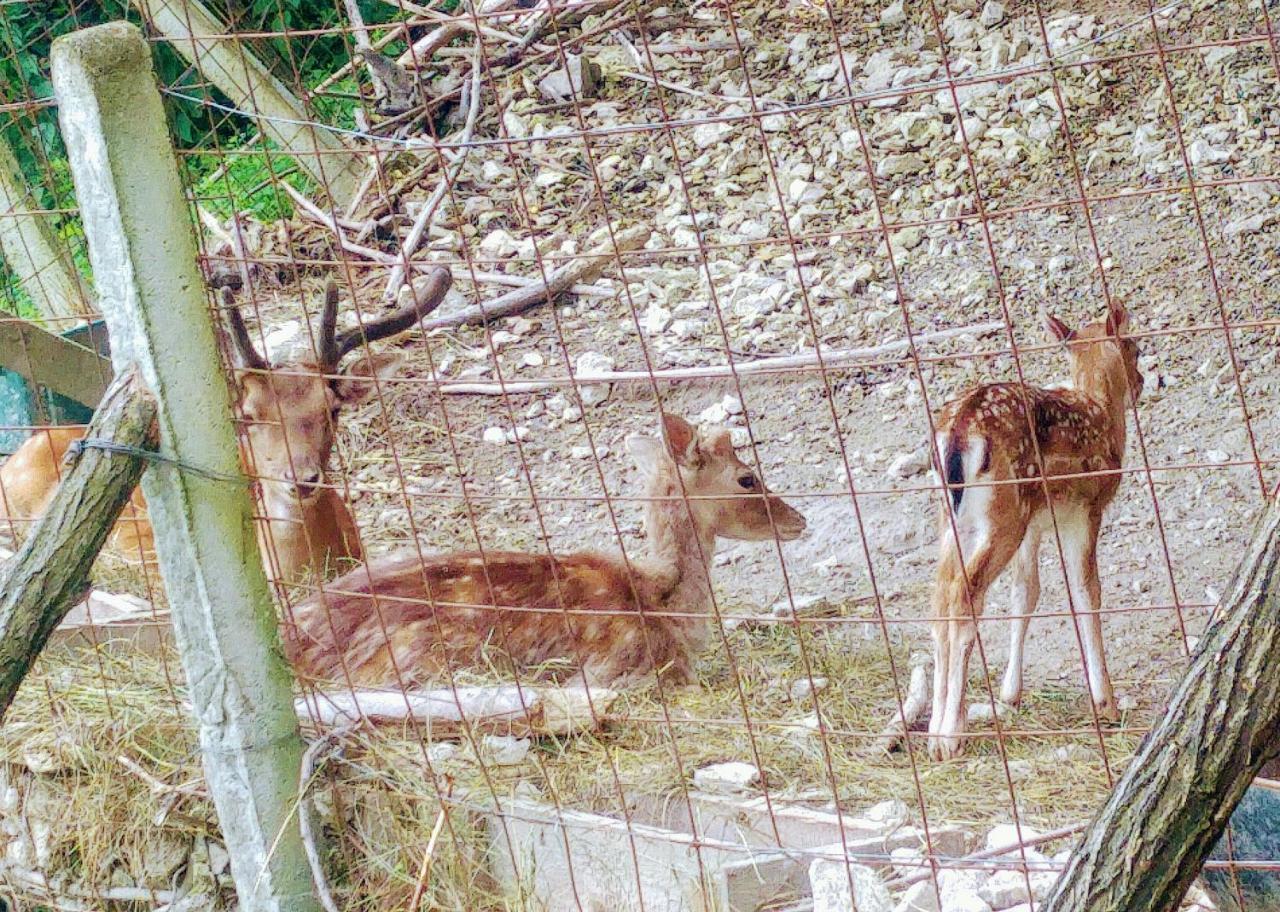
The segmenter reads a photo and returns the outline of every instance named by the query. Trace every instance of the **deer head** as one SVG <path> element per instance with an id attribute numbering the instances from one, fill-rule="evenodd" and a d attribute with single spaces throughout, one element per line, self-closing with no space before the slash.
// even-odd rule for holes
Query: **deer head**
<path id="1" fill-rule="evenodd" d="M 1122 303 L 1112 300 L 1105 319 L 1084 325 L 1078 332 L 1053 315 L 1044 315 L 1045 328 L 1055 340 L 1066 345 L 1072 368 L 1073 385 L 1077 389 L 1102 396 L 1109 401 L 1114 400 L 1127 407 L 1132 407 L 1143 390 L 1144 379 L 1138 367 L 1138 348 L 1136 342 L 1126 336 L 1129 329 L 1129 315 Z"/>
<path id="2" fill-rule="evenodd" d="M 673 465 L 680 474 L 689 505 L 699 527 L 713 532 L 717 536 L 741 540 L 798 539 L 807 526 L 804 517 L 786 502 L 768 491 L 754 470 L 736 456 L 728 429 L 721 427 L 696 428 L 679 416 L 663 414 L 663 441 L 638 435 L 627 438 L 628 449 L 642 471 L 650 477 Z"/>
<path id="3" fill-rule="evenodd" d="M 230 290 L 223 288 L 222 297 L 234 343 L 240 405 L 247 427 L 248 456 L 255 472 L 263 477 L 264 498 L 272 515 L 280 513 L 272 505 L 282 508 L 311 500 L 322 490 L 340 409 L 362 403 L 374 394 L 374 380 L 389 377 L 399 369 L 403 360 L 396 353 L 365 354 L 344 366 L 345 357 L 361 346 L 407 330 L 439 305 L 451 284 L 451 272 L 442 266 L 415 292 L 413 301 L 389 314 L 337 334 L 338 289 L 332 281 L 327 284 L 314 355 L 282 364 L 270 364 L 254 345 Z"/>

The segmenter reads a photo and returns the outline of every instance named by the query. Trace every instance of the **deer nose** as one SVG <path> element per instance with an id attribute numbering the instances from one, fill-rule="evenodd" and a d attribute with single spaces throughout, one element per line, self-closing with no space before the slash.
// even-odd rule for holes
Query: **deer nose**
<path id="1" fill-rule="evenodd" d="M 293 487 L 297 496 L 301 498 L 311 497 L 315 494 L 321 481 L 321 472 L 317 469 L 296 473 Z"/>

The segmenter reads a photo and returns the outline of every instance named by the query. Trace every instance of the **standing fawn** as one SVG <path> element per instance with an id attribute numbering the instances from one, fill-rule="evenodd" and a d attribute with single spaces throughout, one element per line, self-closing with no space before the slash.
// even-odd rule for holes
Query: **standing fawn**
<path id="1" fill-rule="evenodd" d="M 361 403 L 372 394 L 374 378 L 386 378 L 399 368 L 401 358 L 394 354 L 367 354 L 344 367 L 341 361 L 363 343 L 376 341 L 403 332 L 440 304 L 451 283 L 451 273 L 441 267 L 408 305 L 358 328 L 336 333 L 338 290 L 332 282 L 327 285 L 315 354 L 275 366 L 256 350 L 229 288 L 221 292 L 234 344 L 240 409 L 247 425 L 241 438 L 241 458 L 247 471 L 259 481 L 265 514 L 257 528 L 264 564 L 278 580 L 289 581 L 311 571 L 328 577 L 341 560 L 360 560 L 362 555 L 354 521 L 343 497 L 327 483 L 326 474 L 340 409 Z M 42 514 L 60 477 L 60 468 L 69 445 L 84 435 L 84 427 L 65 427 L 35 433 L 0 468 L 0 519 L 30 520 Z M 135 488 L 130 507 L 113 532 L 110 545 L 124 557 L 149 561 L 154 557 L 154 542 L 141 491 Z"/>
<path id="2" fill-rule="evenodd" d="M 416 550 L 356 569 L 295 610 L 285 633 L 286 649 L 299 672 L 316 679 L 347 680 L 366 686 L 422 683 L 462 664 L 476 664 L 490 645 L 518 668 L 559 661 L 580 669 L 588 683 L 607 683 L 662 672 L 672 683 L 692 680 L 694 657 L 710 636 L 711 560 L 717 537 L 745 540 L 797 539 L 806 528 L 803 515 L 766 489 L 754 471 L 736 457 L 726 428 L 696 429 L 678 416 L 663 416 L 664 440 L 633 435 L 626 444 L 645 481 L 647 554 L 631 559 L 588 551 L 559 556 L 504 552 L 463 552 L 420 558 Z"/>
<path id="3" fill-rule="evenodd" d="M 1083 643 L 1090 692 L 1100 718 L 1117 718 L 1112 689 L 1105 662 L 1100 616 L 1101 598 L 1096 549 L 1102 516 L 1122 482 L 1120 471 L 1126 440 L 1126 412 L 1143 389 L 1136 344 L 1125 337 L 1129 318 L 1123 307 L 1113 303 L 1105 320 L 1086 325 L 1076 333 L 1055 317 L 1045 317 L 1048 332 L 1067 347 L 1072 373 L 1072 389 L 1048 389 L 1009 383 L 982 385 L 943 406 L 938 418 L 936 447 L 950 497 L 941 514 L 941 546 L 933 596 L 934 684 L 929 751 L 937 759 L 953 758 L 961 751 L 966 720 L 965 694 L 968 661 L 989 586 L 1013 560 L 1009 659 L 1001 690 L 1001 701 L 1016 706 L 1022 693 L 1023 642 L 1039 596 L 1038 552 L 1043 534 L 1056 528 Z M 1084 473 L 1105 473 L 1072 478 L 1054 478 Z"/>

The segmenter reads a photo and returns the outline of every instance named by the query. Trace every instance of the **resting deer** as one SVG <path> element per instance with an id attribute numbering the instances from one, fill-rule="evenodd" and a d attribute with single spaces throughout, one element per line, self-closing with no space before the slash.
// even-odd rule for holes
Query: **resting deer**
<path id="1" fill-rule="evenodd" d="M 1046 317 L 1047 330 L 1068 349 L 1073 385 L 1071 389 L 1046 389 L 1011 383 L 981 385 L 944 406 L 938 417 L 936 446 L 949 496 L 941 517 L 941 547 L 933 596 L 934 690 L 929 734 L 931 755 L 942 760 L 959 754 L 967 720 L 965 697 L 968 661 L 989 587 L 1011 561 L 1014 565 L 1009 659 L 1001 690 L 1001 701 L 1015 706 L 1021 698 L 1023 642 L 1039 596 L 1038 553 L 1043 534 L 1058 527 L 1071 597 L 1080 624 L 1090 692 L 1099 717 L 1115 719 L 1116 709 L 1105 661 L 1100 617 L 1101 599 L 1096 550 L 1102 515 L 1118 490 L 1126 436 L 1126 412 L 1143 389 L 1136 344 L 1125 337 L 1129 317 L 1122 306 L 1113 304 L 1105 321 L 1089 324 L 1076 333 L 1055 317 Z M 1093 472 L 1111 473 L 1055 481 L 1054 477 Z"/>
<path id="2" fill-rule="evenodd" d="M 448 270 L 441 268 L 419 289 L 413 301 L 382 318 L 365 322 L 363 327 L 336 333 L 338 290 L 331 281 L 327 287 L 314 355 L 273 366 L 256 349 L 229 288 L 222 292 L 236 357 L 238 399 L 246 427 L 241 442 L 241 458 L 250 474 L 259 479 L 265 515 L 257 530 L 265 567 L 278 571 L 277 578 L 286 582 L 310 571 L 330 576 L 341 560 L 361 560 L 362 554 L 353 518 L 342 496 L 325 479 L 340 409 L 361 403 L 372 394 L 374 378 L 386 378 L 399 369 L 399 354 L 367 354 L 343 367 L 342 360 L 365 342 L 372 342 L 403 332 L 440 304 L 452 281 Z M 60 476 L 60 467 L 69 445 L 83 435 L 84 427 L 66 427 L 38 433 L 26 441 L 0 468 L 0 493 L 6 519 L 29 520 L 43 513 Z M 132 518 L 127 513 L 113 533 L 110 545 L 124 556 L 152 560 L 154 544 L 142 493 L 134 490 Z"/>
<path id="3" fill-rule="evenodd" d="M 691 681 L 693 659 L 710 634 L 710 563 L 717 537 L 745 540 L 796 539 L 807 525 L 800 513 L 766 489 L 754 471 L 736 457 L 726 428 L 696 429 L 678 416 L 663 417 L 664 440 L 634 435 L 626 443 L 645 481 L 647 554 L 627 562 L 621 557 L 588 551 L 559 556 L 504 552 L 462 552 L 420 558 L 417 552 L 403 553 L 351 572 L 296 609 L 285 631 L 286 648 L 299 672 L 316 679 L 350 681 L 366 686 L 421 683 L 463 664 L 477 663 L 489 645 L 518 667 L 528 668 L 559 660 L 572 664 L 592 683 L 607 683 L 661 672 L 672 682 Z"/>

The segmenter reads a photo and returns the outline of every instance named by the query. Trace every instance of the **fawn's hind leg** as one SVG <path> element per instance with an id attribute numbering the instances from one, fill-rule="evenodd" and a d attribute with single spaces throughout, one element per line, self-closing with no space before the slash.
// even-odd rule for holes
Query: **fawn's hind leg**
<path id="1" fill-rule="evenodd" d="M 1002 684 L 1000 699 L 1004 703 L 1015 707 L 1020 701 L 1023 685 L 1023 665 L 1024 645 L 1031 617 L 1037 608 L 1040 592 L 1038 555 L 1041 543 L 1041 530 L 1033 528 L 1028 530 L 1012 562 L 1010 610 L 1010 634 L 1008 662 Z"/>

